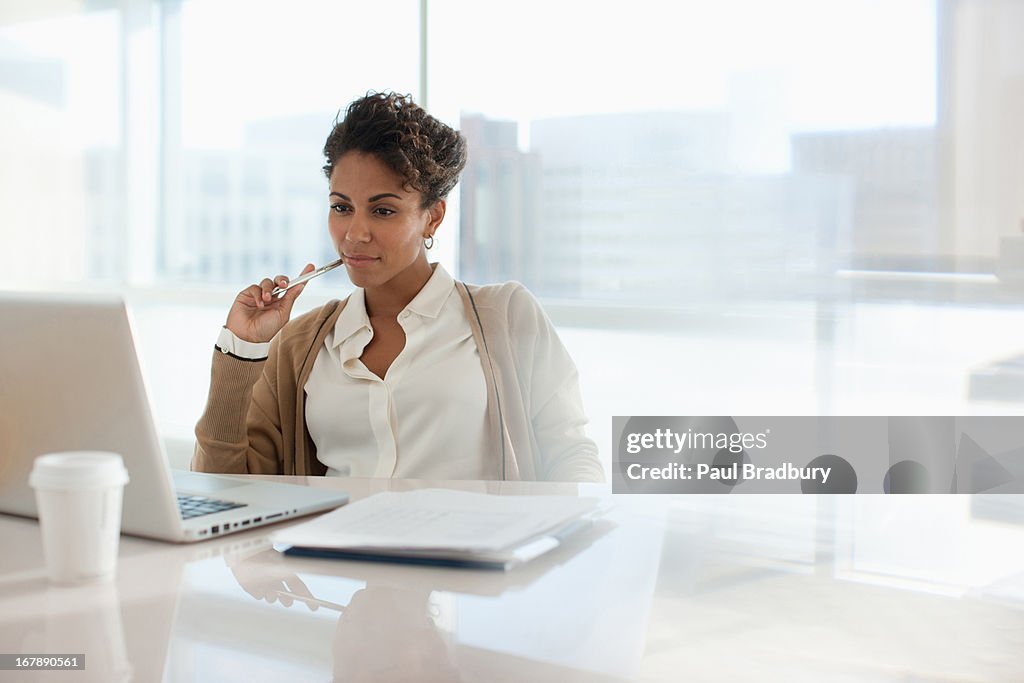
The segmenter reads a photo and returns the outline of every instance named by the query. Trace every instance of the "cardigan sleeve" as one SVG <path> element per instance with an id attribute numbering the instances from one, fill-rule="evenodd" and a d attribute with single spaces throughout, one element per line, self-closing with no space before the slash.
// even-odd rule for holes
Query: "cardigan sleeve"
<path id="1" fill-rule="evenodd" d="M 582 402 L 577 368 L 540 305 L 525 287 L 517 286 L 509 301 L 509 330 L 514 340 L 522 386 L 529 394 L 527 398 L 533 432 L 537 443 L 537 476 L 542 480 L 604 482 L 605 478 L 596 443 L 586 435 L 585 428 L 587 421 Z"/>
<path id="2" fill-rule="evenodd" d="M 215 349 L 212 363 L 210 387 L 206 407 L 194 430 L 197 439 L 191 466 L 194 471 L 229 473 L 281 474 L 282 432 L 276 393 L 270 379 L 277 360 L 276 345 L 272 344 L 269 359 L 251 360 L 231 356 Z"/>

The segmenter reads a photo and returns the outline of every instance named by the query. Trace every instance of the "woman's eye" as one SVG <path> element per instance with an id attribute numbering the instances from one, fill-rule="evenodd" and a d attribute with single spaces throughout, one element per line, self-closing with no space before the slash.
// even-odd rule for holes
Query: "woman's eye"
<path id="1" fill-rule="evenodd" d="M 379 207 L 374 210 L 378 215 L 387 216 L 394 214 L 395 212 L 394 210 L 389 208 L 383 207 Z"/>
<path id="2" fill-rule="evenodd" d="M 331 210 L 337 213 L 344 213 L 348 211 L 348 206 L 343 204 L 339 204 L 331 204 L 330 207 Z"/>

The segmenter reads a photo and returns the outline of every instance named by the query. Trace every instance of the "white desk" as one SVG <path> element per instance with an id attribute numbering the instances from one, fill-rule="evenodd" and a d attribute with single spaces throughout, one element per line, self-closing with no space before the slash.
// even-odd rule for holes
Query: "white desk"
<path id="1" fill-rule="evenodd" d="M 123 537 L 117 582 L 106 586 L 51 588 L 45 580 L 39 532 L 35 522 L 0 515 L 0 653 L 87 653 L 85 672 L 0 672 L 1 681 L 275 681 L 618 681 L 1024 681 L 1024 502 L 1009 497 L 911 496 L 797 497 L 793 496 L 618 496 L 609 524 L 536 562 L 508 573 L 281 557 L 268 547 L 267 527 L 195 545 L 177 546 Z M 575 493 L 576 486 L 336 479 L 315 479 L 309 485 L 343 487 L 357 499 L 379 490 L 437 485 L 508 493 Z M 602 487 L 580 487 L 583 494 L 604 493 Z M 313 596 L 305 601 L 287 598 L 288 594 Z"/>

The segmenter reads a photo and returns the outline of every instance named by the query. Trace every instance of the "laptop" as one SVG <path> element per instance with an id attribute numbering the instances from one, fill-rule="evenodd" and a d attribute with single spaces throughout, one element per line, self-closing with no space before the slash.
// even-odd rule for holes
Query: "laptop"
<path id="1" fill-rule="evenodd" d="M 337 507 L 349 501 L 346 493 L 275 482 L 171 470 L 156 431 L 124 301 L 117 295 L 22 294 L 0 293 L 0 512 L 36 518 L 34 492 L 27 483 L 34 459 L 45 453 L 74 450 L 101 450 L 121 453 L 131 478 L 123 494 L 122 533 L 175 542 L 194 542 Z"/>

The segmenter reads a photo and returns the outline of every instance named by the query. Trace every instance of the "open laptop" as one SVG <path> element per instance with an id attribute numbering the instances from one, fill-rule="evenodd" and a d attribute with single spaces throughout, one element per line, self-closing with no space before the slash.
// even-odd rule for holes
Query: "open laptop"
<path id="1" fill-rule="evenodd" d="M 0 512 L 36 517 L 34 493 L 27 482 L 35 458 L 46 453 L 74 450 L 100 450 L 121 453 L 131 478 L 124 495 L 122 523 L 123 533 L 176 542 L 196 541 L 337 507 L 348 502 L 348 494 L 295 485 L 170 470 L 155 428 L 124 301 L 116 295 L 76 295 L 0 293 Z"/>

